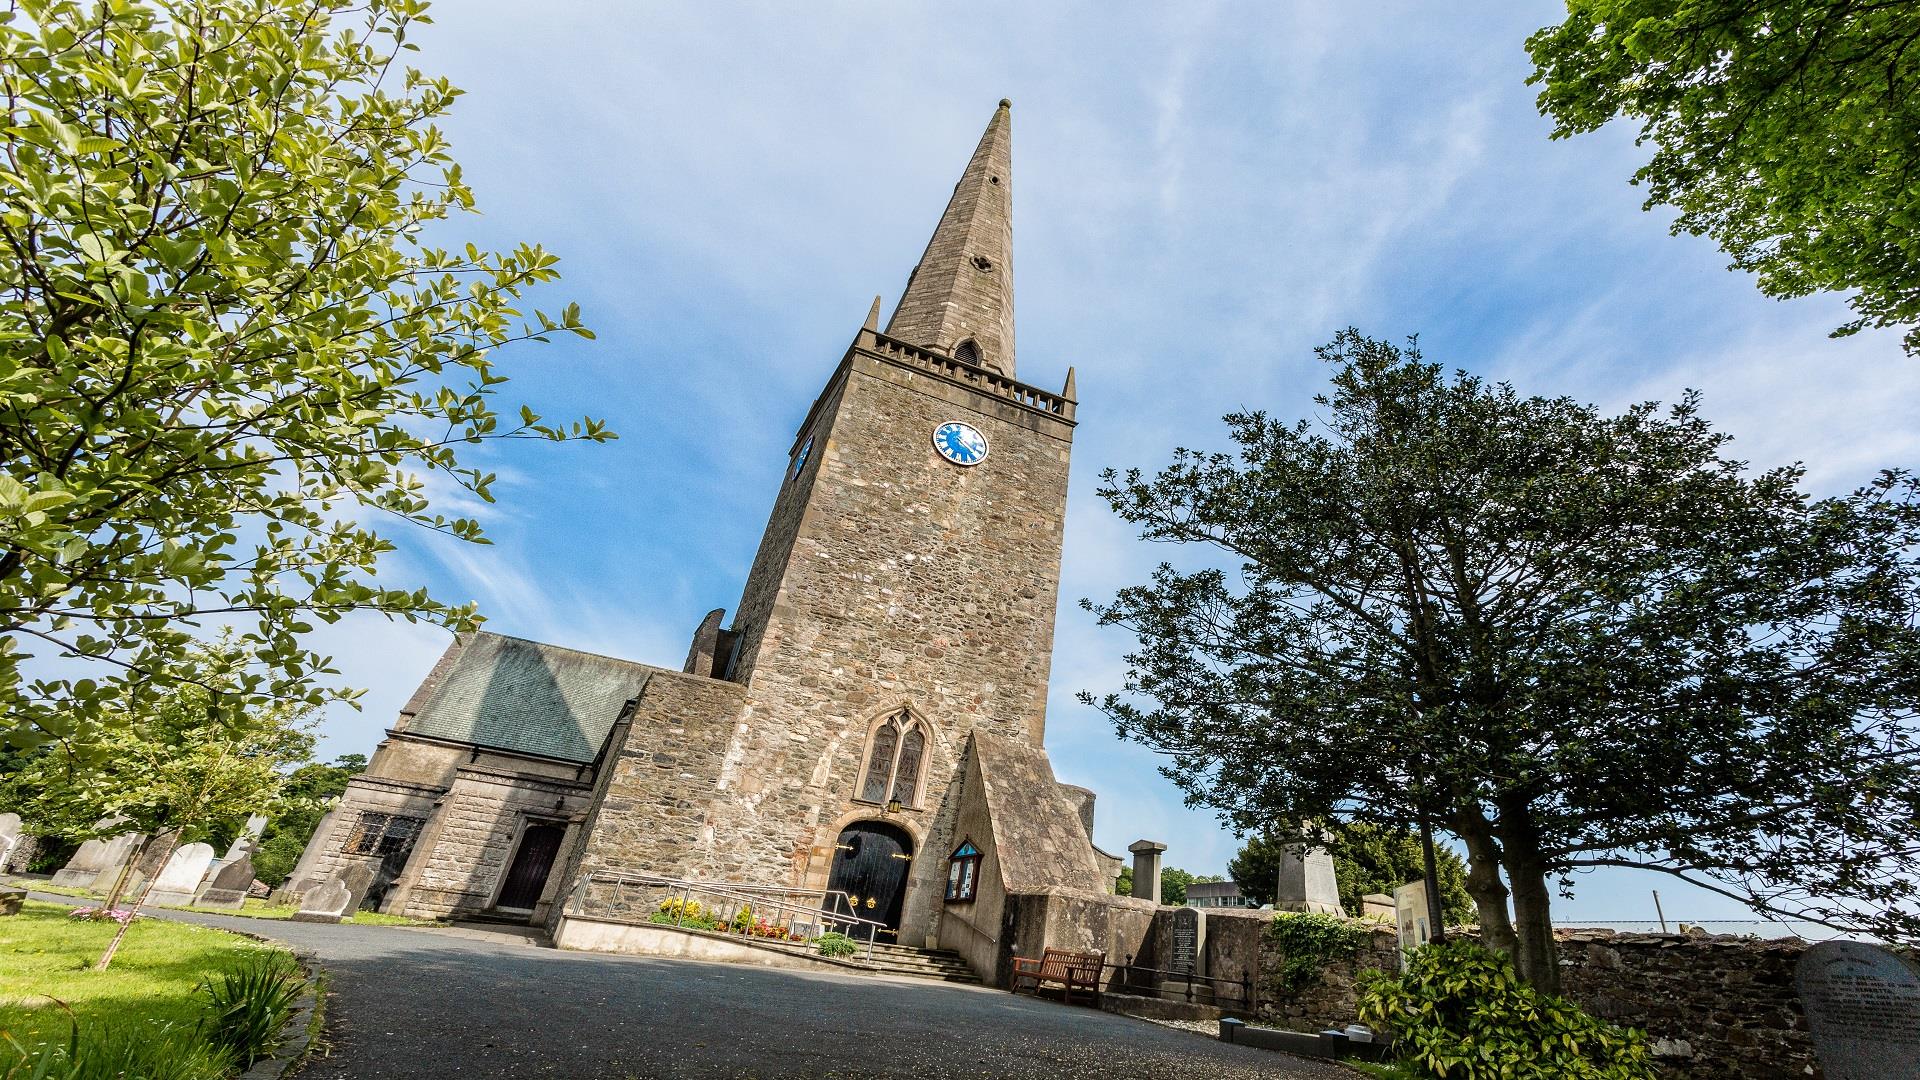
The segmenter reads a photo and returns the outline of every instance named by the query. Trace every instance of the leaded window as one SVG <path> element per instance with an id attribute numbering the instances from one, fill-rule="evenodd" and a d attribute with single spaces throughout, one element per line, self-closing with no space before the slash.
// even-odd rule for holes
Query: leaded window
<path id="1" fill-rule="evenodd" d="M 375 812 L 363 812 L 355 822 L 344 844 L 345 854 L 387 856 L 403 853 L 410 849 L 425 819 L 415 817 Z"/>
<path id="2" fill-rule="evenodd" d="M 975 897 L 979 865 L 982 855 L 968 838 L 950 856 L 948 881 L 945 898 L 949 902 L 972 901 Z"/>
<path id="3" fill-rule="evenodd" d="M 876 803 L 895 801 L 906 807 L 919 806 L 928 738 L 926 728 L 905 709 L 882 720 L 873 732 L 858 793 L 860 800 Z"/>

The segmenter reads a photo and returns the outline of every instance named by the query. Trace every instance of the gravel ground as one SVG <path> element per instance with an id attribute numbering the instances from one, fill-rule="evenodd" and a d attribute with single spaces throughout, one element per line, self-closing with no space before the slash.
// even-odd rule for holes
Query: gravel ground
<path id="1" fill-rule="evenodd" d="M 162 916 L 262 934 L 314 952 L 331 976 L 326 1057 L 309 1062 L 299 1080 L 567 1077 L 571 1080 L 637 1080 L 641 1078 L 1066 1078 L 1070 1080 L 1251 1080 L 1274 1077 L 1355 1080 L 1355 1074 L 1335 1065 L 1201 1039 L 1189 1033 L 1114 1015 L 985 989 L 908 980 L 557 951 L 490 928 L 448 930 L 275 922 L 169 911 Z"/>

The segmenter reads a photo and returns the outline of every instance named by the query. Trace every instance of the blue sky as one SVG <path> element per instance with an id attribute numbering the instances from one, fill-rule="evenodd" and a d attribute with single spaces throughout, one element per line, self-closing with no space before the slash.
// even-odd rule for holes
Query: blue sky
<path id="1" fill-rule="evenodd" d="M 1187 810 L 1149 752 L 1124 743 L 1073 694 L 1118 686 L 1126 640 L 1096 628 L 1076 603 L 1138 580 L 1165 552 L 1136 543 L 1092 495 L 1102 467 L 1160 464 L 1174 446 L 1218 446 L 1223 412 L 1249 407 L 1306 416 L 1325 379 L 1311 350 L 1349 323 L 1384 338 L 1418 333 L 1428 357 L 1543 394 L 1567 394 L 1614 408 L 1696 387 L 1741 456 L 1764 466 L 1803 459 L 1819 491 L 1845 490 L 1884 465 L 1915 464 L 1920 374 L 1889 332 L 1829 341 L 1846 310 L 1835 298 L 1768 301 L 1706 240 L 1674 236 L 1625 181 L 1644 158 L 1627 129 L 1553 142 L 1526 85 L 1525 35 L 1557 19 L 1555 4 L 968 4 L 607 4 L 462 0 L 436 5 L 417 63 L 468 90 L 447 128 L 483 211 L 447 236 L 492 245 L 535 240 L 561 255 L 564 281 L 538 298 L 550 309 L 576 299 L 599 340 L 524 346 L 502 354 L 510 395 L 552 416 L 604 416 L 622 438 L 609 446 L 506 445 L 474 456 L 500 474 L 497 505 L 479 509 L 493 547 L 406 536 L 386 576 L 481 604 L 491 629 L 677 668 L 701 614 L 736 602 L 798 423 L 878 292 L 892 305 L 996 101 L 1012 98 L 1020 377 L 1052 389 L 1076 366 L 1080 399 L 1047 743 L 1060 778 L 1101 792 L 1096 839 L 1111 851 L 1143 836 L 1168 842 L 1170 864 L 1219 873 L 1237 844 L 1206 812 Z M 321 634 L 348 683 L 368 688 L 364 710 L 327 716 L 325 753 L 367 752 L 447 641 L 443 632 L 366 617 Z M 1658 887 L 1670 919 L 1738 917 L 1738 906 L 1654 877 L 1613 872 L 1583 878 L 1562 919 L 1647 918 Z"/>

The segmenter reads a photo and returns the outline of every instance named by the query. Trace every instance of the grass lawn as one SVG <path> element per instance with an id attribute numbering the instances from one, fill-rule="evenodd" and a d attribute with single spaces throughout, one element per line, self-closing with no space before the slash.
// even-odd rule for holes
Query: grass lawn
<path id="1" fill-rule="evenodd" d="M 183 910 L 210 914 L 269 919 L 289 919 L 298 908 L 287 905 L 274 905 L 264 900 L 247 898 L 240 910 L 194 906 L 167 906 L 173 910 Z M 363 925 L 418 926 L 447 926 L 444 921 L 419 919 L 370 911 L 361 911 L 343 921 Z M 95 901 L 103 899 L 102 894 L 84 889 L 69 887 L 56 887 L 37 880 L 19 880 L 11 883 L 37 891 Z M 121 904 L 123 908 L 130 905 L 131 899 L 126 897 Z"/>
<path id="2" fill-rule="evenodd" d="M 272 905 L 266 901 L 248 898 L 240 910 L 194 906 L 177 907 L 169 909 L 190 911 L 212 914 L 278 920 L 289 919 L 299 909 L 289 905 Z M 363 910 L 342 921 L 362 925 L 419 926 L 444 926 L 444 922 L 418 919 Z"/>
<path id="3" fill-rule="evenodd" d="M 89 970 L 115 931 L 115 923 L 71 919 L 65 906 L 28 900 L 19 915 L 0 919 L 0 1030 L 27 1047 L 49 1040 L 65 1044 L 70 1030 L 68 1010 L 80 1024 L 83 1040 L 110 1027 L 129 1039 L 164 1041 L 191 1038 L 205 1003 L 196 988 L 203 977 L 270 948 L 240 936 L 213 929 L 153 919 L 140 919 L 132 925 L 108 972 L 98 973 Z M 0 1041 L 0 1075 L 16 1051 Z M 65 1002 L 65 1010 L 48 998 Z"/>

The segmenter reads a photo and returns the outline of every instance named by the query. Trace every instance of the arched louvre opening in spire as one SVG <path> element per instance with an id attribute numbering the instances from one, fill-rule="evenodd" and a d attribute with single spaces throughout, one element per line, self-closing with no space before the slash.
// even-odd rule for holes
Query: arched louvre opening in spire
<path id="1" fill-rule="evenodd" d="M 1011 221 L 1011 155 L 1010 102 L 1003 99 L 981 138 L 885 331 L 888 336 L 957 357 L 961 343 L 972 343 L 974 356 L 963 360 L 1011 376 L 1015 375 L 1013 276 Z"/>

